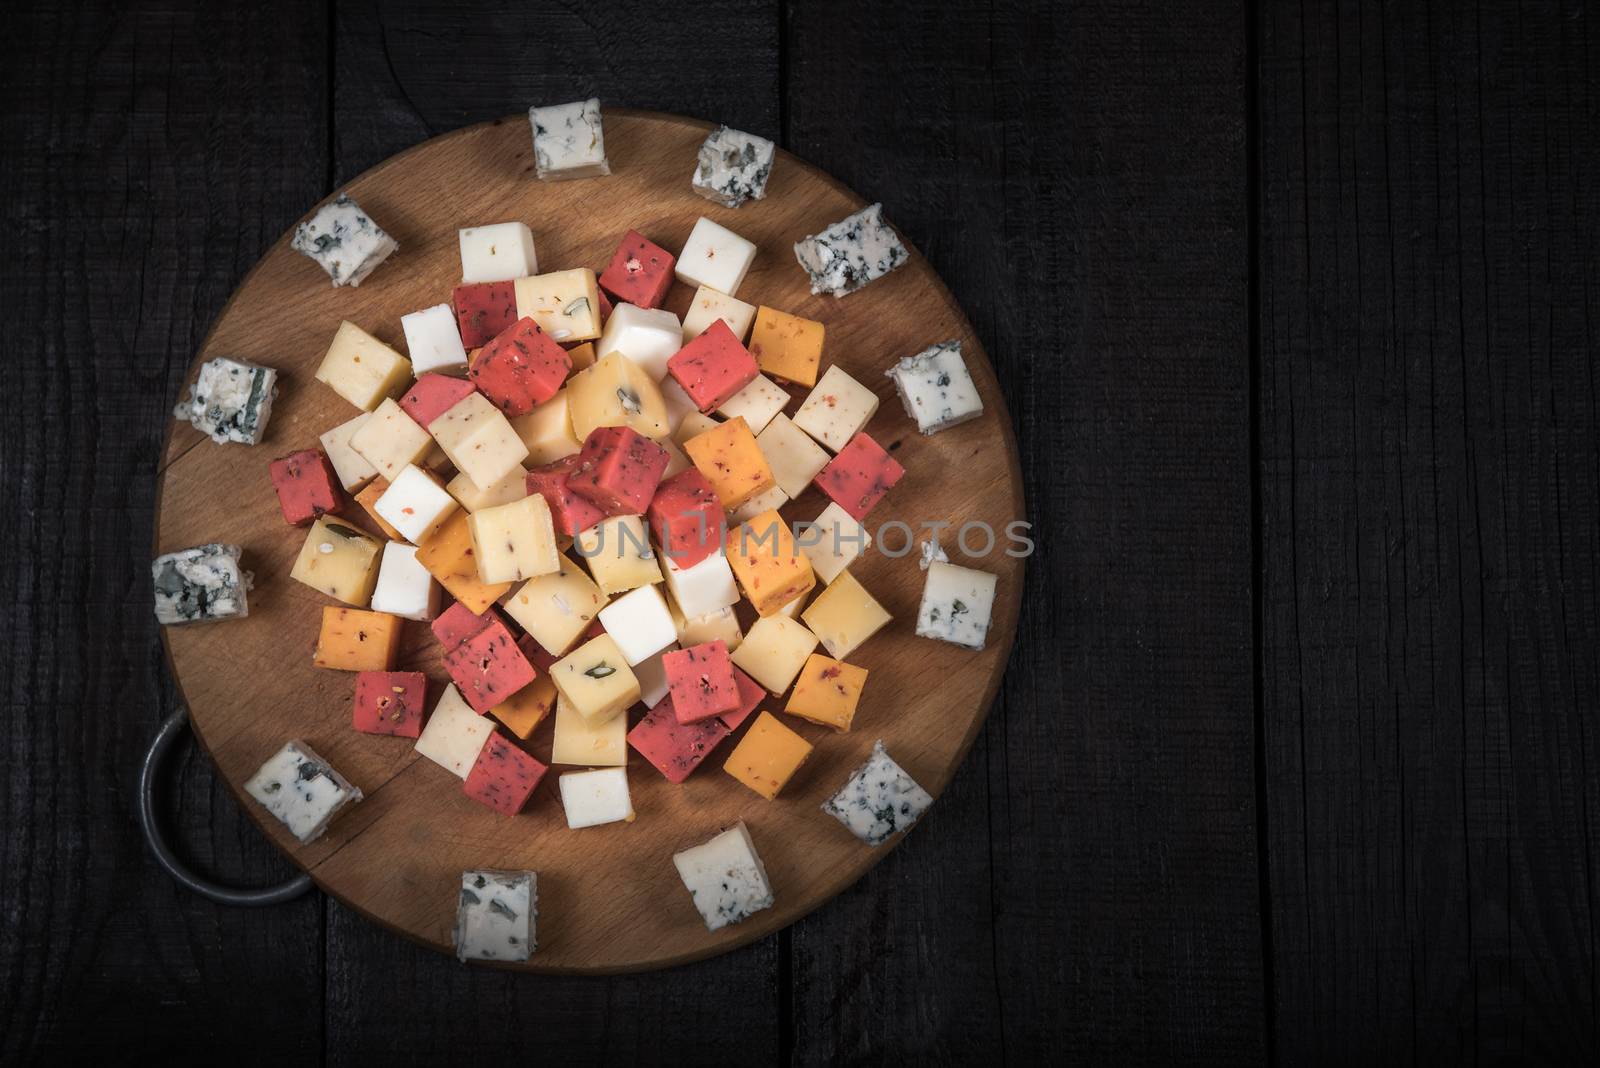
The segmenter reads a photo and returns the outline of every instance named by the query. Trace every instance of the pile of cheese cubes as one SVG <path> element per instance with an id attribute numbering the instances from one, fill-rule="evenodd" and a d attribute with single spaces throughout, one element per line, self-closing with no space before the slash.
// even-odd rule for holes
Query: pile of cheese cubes
<path id="1" fill-rule="evenodd" d="M 849 658 L 891 618 L 848 567 L 872 542 L 863 524 L 905 471 L 866 429 L 878 397 L 836 364 L 823 367 L 825 324 L 737 297 L 757 247 L 716 221 L 701 217 L 677 256 L 630 229 L 606 267 L 540 271 L 530 227 L 514 221 L 459 230 L 462 278 L 447 301 L 401 317 L 406 356 L 349 320 L 337 328 L 315 377 L 356 409 L 311 447 L 274 460 L 269 469 L 286 523 L 308 528 L 291 576 L 325 596 L 314 664 L 355 674 L 352 725 L 361 732 L 413 739 L 416 751 L 463 779 L 466 795 L 510 817 L 522 811 L 548 769 L 525 748 L 542 723 L 553 722 L 549 763 L 588 768 L 560 776 L 559 795 L 570 828 L 635 819 L 626 772 L 630 747 L 672 783 L 681 783 L 720 746 L 727 775 L 764 798 L 775 798 L 810 756 L 812 744 L 762 705 L 786 695 L 782 713 L 843 732 L 851 728 L 870 673 Z M 534 874 L 475 870 L 464 873 L 456 940 L 463 958 L 524 959 L 536 944 Z M 743 823 L 674 859 L 710 930 L 771 905 L 773 894 Z M 875 204 L 794 246 L 816 292 L 848 293 L 906 262 L 906 251 Z M 249 579 L 233 546 L 210 544 L 156 561 L 158 614 L 165 623 L 243 615 Z M 301 742 L 290 742 L 247 787 L 304 841 L 320 834 L 335 812 L 361 794 Z M 260 441 L 275 390 L 275 372 L 238 361 L 209 362 L 179 413 L 220 441 Z M 914 822 L 932 799 L 878 746 L 824 809 L 873 846 Z M 938 343 L 886 371 L 919 429 L 930 434 L 981 414 L 981 402 L 956 342 Z M 350 198 L 341 195 L 300 226 L 294 242 L 339 284 L 357 285 L 397 246 Z M 531 109 L 538 174 L 545 179 L 609 175 L 598 101 Z M 994 575 L 938 562 L 930 568 L 917 633 L 982 649 L 995 590 Z M 728 208 L 763 196 L 774 153 L 770 141 L 721 127 L 701 146 L 692 185 Z M 429 711 L 427 675 L 397 664 L 405 620 L 429 623 L 451 680 Z M 814 485 L 832 502 L 798 536 L 778 510 Z M 675 280 L 695 290 L 683 321 L 661 306 Z M 809 390 L 791 418 L 789 385 Z M 755 615 L 746 631 L 735 608 L 744 600 Z"/>

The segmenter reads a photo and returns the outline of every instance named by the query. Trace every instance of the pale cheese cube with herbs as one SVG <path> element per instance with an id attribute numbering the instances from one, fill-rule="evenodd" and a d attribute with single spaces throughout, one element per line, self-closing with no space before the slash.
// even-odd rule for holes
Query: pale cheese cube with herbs
<path id="1" fill-rule="evenodd" d="M 354 418 L 331 429 L 320 436 L 320 443 L 344 489 L 353 494 L 371 482 L 379 474 L 376 468 L 350 446 L 351 439 L 369 417 L 370 413 L 364 412 Z"/>
<path id="2" fill-rule="evenodd" d="M 682 321 L 682 332 L 684 345 L 701 334 L 720 318 L 725 323 L 741 343 L 745 341 L 751 329 L 757 310 L 755 306 L 707 286 L 699 286 Z"/>
<path id="3" fill-rule="evenodd" d="M 837 453 L 866 425 L 876 411 L 880 401 L 874 393 L 835 364 L 826 371 L 793 417 L 793 423 L 822 445 Z"/>
<path id="4" fill-rule="evenodd" d="M 981 416 L 983 408 L 978 392 L 963 359 L 960 340 L 953 340 L 933 345 L 916 355 L 903 358 L 885 374 L 893 382 L 908 415 L 917 422 L 920 432 L 929 435 Z"/>
<path id="5" fill-rule="evenodd" d="M 435 706 L 414 746 L 415 751 L 462 779 L 466 779 L 494 730 L 494 723 L 489 717 L 480 715 L 471 708 L 454 685 L 448 685 Z"/>
<path id="6" fill-rule="evenodd" d="M 535 871 L 472 870 L 463 872 L 453 939 L 457 960 L 526 961 L 537 948 L 537 884 Z"/>
<path id="7" fill-rule="evenodd" d="M 720 126 L 707 136 L 699 149 L 696 168 L 691 187 L 701 196 L 730 208 L 738 208 L 748 200 L 764 198 L 766 186 L 774 161 L 775 147 L 772 141 L 724 126 Z"/>
<path id="8" fill-rule="evenodd" d="M 308 843 L 321 836 L 335 815 L 345 807 L 361 800 L 361 793 L 302 741 L 293 740 L 265 762 L 244 785 L 245 791 L 275 817 L 302 843 Z"/>
<path id="9" fill-rule="evenodd" d="M 225 357 L 217 357 L 201 365 L 194 385 L 174 409 L 175 418 L 186 422 L 218 443 L 257 444 L 265 433 L 277 392 L 275 369 Z"/>
<path id="10" fill-rule="evenodd" d="M 539 180 L 558 180 L 610 175 L 610 169 L 605 150 L 601 108 L 597 97 L 586 100 L 556 105 L 530 107 L 529 112 L 535 158 L 536 175 Z"/>
<path id="11" fill-rule="evenodd" d="M 675 264 L 675 275 L 680 282 L 697 287 L 708 287 L 730 296 L 734 295 L 745 278 L 756 256 L 756 246 L 743 237 L 705 217 L 701 217 L 697 221 Z"/>
<path id="12" fill-rule="evenodd" d="M 929 564 L 916 627 L 916 635 L 941 640 L 976 650 L 984 648 L 996 593 L 997 578 L 994 574 L 935 560 Z"/>
<path id="13" fill-rule="evenodd" d="M 537 256 L 532 232 L 524 222 L 506 222 L 457 230 L 462 268 L 462 283 L 467 284 L 506 281 L 537 274 Z"/>
<path id="14" fill-rule="evenodd" d="M 746 825 L 742 821 L 702 844 L 675 854 L 673 862 L 708 930 L 715 931 L 725 926 L 740 922 L 757 912 L 772 907 L 774 899 L 770 881 Z"/>
<path id="15" fill-rule="evenodd" d="M 252 574 L 240 568 L 240 548 L 234 545 L 212 543 L 165 554 L 156 558 L 152 565 L 156 617 L 161 624 L 170 625 L 244 618 L 248 615 L 247 593 L 252 583 Z"/>
<path id="16" fill-rule="evenodd" d="M 846 295 L 887 274 L 908 261 L 909 253 L 894 231 L 883 219 L 881 203 L 875 203 L 795 244 L 794 251 L 799 262 L 809 275 L 813 294 L 827 293 L 835 297 Z"/>
<path id="17" fill-rule="evenodd" d="M 311 259 L 326 271 L 335 286 L 358 286 L 390 255 L 398 249 L 398 243 L 375 222 L 348 196 L 342 193 L 296 227 L 291 246 Z"/>
<path id="18" fill-rule="evenodd" d="M 860 840 L 870 846 L 880 845 L 897 832 L 908 830 L 932 804 L 933 798 L 908 775 L 889 755 L 881 739 L 875 742 L 869 759 L 852 774 L 840 791 L 822 805 L 822 811 L 836 818 Z"/>

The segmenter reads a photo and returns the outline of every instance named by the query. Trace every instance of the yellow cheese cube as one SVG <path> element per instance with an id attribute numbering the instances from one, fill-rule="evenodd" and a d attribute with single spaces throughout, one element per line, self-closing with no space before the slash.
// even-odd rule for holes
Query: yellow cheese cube
<path id="1" fill-rule="evenodd" d="M 533 318 L 541 330 L 552 339 L 561 343 L 599 339 L 601 332 L 597 279 L 592 269 L 582 268 L 515 279 L 517 318 Z"/>
<path id="2" fill-rule="evenodd" d="M 528 450 L 503 413 L 481 394 L 473 392 L 432 421 L 429 431 L 457 469 L 478 486 L 492 485 L 512 474 L 528 456 Z"/>
<path id="3" fill-rule="evenodd" d="M 763 711 L 757 717 L 750 729 L 729 756 L 723 769 L 736 779 L 766 799 L 772 800 L 812 754 L 812 746 L 803 737 L 781 723 L 768 712 Z"/>
<path id="4" fill-rule="evenodd" d="M 731 606 L 713 611 L 699 616 L 684 618 L 678 612 L 676 604 L 671 602 L 679 634 L 679 646 L 686 647 L 722 640 L 730 653 L 738 649 L 744 638 L 735 610 Z"/>
<path id="5" fill-rule="evenodd" d="M 805 624 L 820 640 L 831 656 L 842 659 L 848 656 L 891 620 L 891 616 L 847 570 L 841 574 L 801 613 Z"/>
<path id="6" fill-rule="evenodd" d="M 825 333 L 824 324 L 786 313 L 767 306 L 760 306 L 755 317 L 748 349 L 756 358 L 762 371 L 780 379 L 809 387 L 816 383 Z"/>
<path id="7" fill-rule="evenodd" d="M 409 384 L 413 375 L 410 361 L 351 322 L 343 321 L 340 326 L 315 375 L 316 379 L 325 383 L 351 403 L 366 411 L 373 411 L 383 400 L 399 395 Z"/>
<path id="8" fill-rule="evenodd" d="M 482 613 L 511 587 L 509 582 L 488 584 L 481 581 L 471 540 L 470 514 L 459 510 L 449 518 L 439 530 L 418 547 L 416 558 L 453 597 L 474 613 Z"/>
<path id="9" fill-rule="evenodd" d="M 749 630 L 739 648 L 731 654 L 731 661 L 771 693 L 780 694 L 789 687 L 817 645 L 817 637 L 801 623 L 779 614 L 758 618 Z"/>
<path id="10" fill-rule="evenodd" d="M 793 534 L 779 513 L 773 509 L 751 518 L 729 537 L 727 550 L 728 560 L 745 594 L 760 616 L 770 615 L 803 596 L 815 585 L 815 577 L 809 559 L 799 551 Z"/>
<path id="11" fill-rule="evenodd" d="M 472 512 L 520 500 L 527 496 L 525 477 L 526 472 L 520 465 L 500 481 L 485 488 L 479 488 L 465 473 L 458 473 L 446 485 L 447 492 L 467 511 Z"/>
<path id="12" fill-rule="evenodd" d="M 600 723 L 591 723 L 578 713 L 568 701 L 558 693 L 556 702 L 551 763 L 590 766 L 625 766 L 627 762 L 627 716 L 620 715 Z"/>
<path id="13" fill-rule="evenodd" d="M 655 381 L 639 366 L 618 351 L 604 356 L 587 369 L 574 375 L 566 386 L 574 436 L 582 442 L 591 432 L 598 427 L 626 426 L 651 439 L 670 437 L 670 424 L 666 404 Z"/>
<path id="14" fill-rule="evenodd" d="M 868 670 L 818 654 L 811 654 L 796 682 L 785 709 L 787 713 L 843 732 L 850 728 L 868 674 Z"/>
<path id="15" fill-rule="evenodd" d="M 595 345 L 589 341 L 566 350 L 571 361 L 573 372 L 584 370 L 596 362 L 596 352 Z"/>
<path id="16" fill-rule="evenodd" d="M 427 431 L 420 427 L 391 397 L 381 401 L 365 422 L 350 438 L 351 448 L 367 460 L 391 484 L 407 466 L 419 463 L 431 450 L 433 442 Z"/>
<path id="17" fill-rule="evenodd" d="M 553 711 L 557 698 L 557 692 L 553 683 L 547 676 L 540 675 L 531 683 L 521 688 L 499 705 L 492 707 L 489 713 L 520 739 L 527 740 L 537 726 Z"/>
<path id="18" fill-rule="evenodd" d="M 709 415 L 696 411 L 691 411 L 686 414 L 673 435 L 674 441 L 681 446 L 692 438 L 714 429 L 721 424 L 718 420 Z"/>
<path id="19" fill-rule="evenodd" d="M 623 654 L 609 634 L 600 634 L 552 665 L 549 673 L 557 688 L 570 706 L 588 724 L 597 725 L 616 717 L 625 719 L 623 713 L 641 697 L 641 687 Z"/>
<path id="20" fill-rule="evenodd" d="M 469 515 L 468 525 L 480 579 L 487 584 L 507 583 L 555 572 L 560 568 L 560 554 L 557 550 L 552 516 L 543 495 L 535 494 L 509 504 L 483 509 Z"/>
<path id="21" fill-rule="evenodd" d="M 291 572 L 291 577 L 348 604 L 360 607 L 368 604 L 376 582 L 382 554 L 382 544 L 370 535 L 324 515 L 313 522 Z"/>
<path id="22" fill-rule="evenodd" d="M 599 588 L 578 566 L 565 556 L 559 556 L 559 571 L 531 579 L 503 603 L 507 613 L 552 656 L 562 656 L 592 622 L 607 600 Z"/>
<path id="23" fill-rule="evenodd" d="M 682 443 L 683 447 L 696 467 L 716 491 L 724 510 L 736 509 L 754 496 L 772 489 L 776 484 L 773 474 L 745 420 L 738 416 Z"/>
<path id="24" fill-rule="evenodd" d="M 609 596 L 663 581 L 660 564 L 651 547 L 643 517 L 634 515 L 613 516 L 576 535 L 575 543 L 579 556 L 584 560 L 601 591 Z"/>
<path id="25" fill-rule="evenodd" d="M 313 662 L 318 667 L 350 671 L 388 671 L 392 669 L 398 652 L 401 633 L 401 620 L 392 614 L 331 606 L 324 606 L 322 622 Z"/>
<path id="26" fill-rule="evenodd" d="M 390 540 L 405 542 L 406 538 L 377 512 L 375 506 L 376 502 L 387 490 L 390 484 L 387 478 L 379 475 L 361 492 L 356 495 L 355 499 L 382 533 Z"/>
<path id="27" fill-rule="evenodd" d="M 534 467 L 542 466 L 579 452 L 582 444 L 574 432 L 569 403 L 569 391 L 564 387 L 553 398 L 524 415 L 511 418 L 510 423 L 528 451 L 528 465 Z"/>

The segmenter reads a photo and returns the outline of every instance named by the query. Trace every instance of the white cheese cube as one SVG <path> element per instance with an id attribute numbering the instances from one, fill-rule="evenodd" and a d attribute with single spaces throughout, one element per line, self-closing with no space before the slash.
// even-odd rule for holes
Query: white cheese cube
<path id="1" fill-rule="evenodd" d="M 916 628 L 916 635 L 941 640 L 973 649 L 983 649 L 990 624 L 998 577 L 993 574 L 948 563 L 934 561 L 929 565 Z"/>
<path id="2" fill-rule="evenodd" d="M 602 722 L 592 723 L 573 707 L 565 696 L 558 695 L 555 712 L 550 763 L 591 767 L 604 766 L 622 767 L 627 764 L 628 746 L 626 740 L 628 727 L 626 715 L 613 716 Z"/>
<path id="3" fill-rule="evenodd" d="M 372 595 L 370 607 L 373 611 L 386 613 L 413 620 L 424 621 L 433 619 L 438 614 L 439 588 L 430 572 L 416 560 L 417 547 L 399 542 L 390 542 L 385 545 L 376 586 Z"/>
<path id="4" fill-rule="evenodd" d="M 239 567 L 241 549 L 235 545 L 213 543 L 161 555 L 153 561 L 152 570 L 156 618 L 160 624 L 167 625 L 245 618 L 248 614 L 247 593 L 252 583 L 252 575 Z"/>
<path id="5" fill-rule="evenodd" d="M 669 438 L 663 438 L 655 442 L 669 455 L 669 461 L 661 476 L 661 480 L 666 480 L 688 469 L 692 464 L 679 445 Z"/>
<path id="6" fill-rule="evenodd" d="M 532 133 L 537 178 L 541 180 L 557 180 L 609 175 L 610 169 L 605 153 L 601 109 L 597 98 L 564 104 L 530 107 L 529 114 Z"/>
<path id="7" fill-rule="evenodd" d="M 632 822 L 635 818 L 628 787 L 625 768 L 618 767 L 563 774 L 559 781 L 560 792 L 569 828 L 578 829 L 622 821 Z"/>
<path id="8" fill-rule="evenodd" d="M 769 880 L 745 824 L 741 821 L 703 844 L 675 854 L 672 860 L 709 932 L 742 921 L 754 913 L 773 906 L 774 898 Z"/>
<path id="9" fill-rule="evenodd" d="M 780 412 L 757 434 L 757 445 L 767 461 L 779 488 L 791 499 L 799 497 L 830 460 L 829 454 L 791 420 Z"/>
<path id="10" fill-rule="evenodd" d="M 871 546 L 872 540 L 866 529 L 836 502 L 832 502 L 809 524 L 803 524 L 796 532 L 796 545 L 810 560 L 813 570 L 825 584 L 830 584 L 856 559 Z"/>
<path id="11" fill-rule="evenodd" d="M 363 794 L 323 760 L 304 741 L 292 740 L 268 760 L 244 785 L 245 792 L 260 803 L 303 844 L 320 837 L 333 817 L 346 806 L 361 800 Z"/>
<path id="12" fill-rule="evenodd" d="M 683 389 L 676 379 L 669 375 L 660 381 L 659 390 L 666 409 L 669 432 L 675 433 L 689 414 L 698 412 L 698 408 Z"/>
<path id="13" fill-rule="evenodd" d="M 448 685 L 441 696 L 415 744 L 415 751 L 465 780 L 493 731 L 493 722 L 489 717 L 479 715 L 464 700 L 454 685 Z"/>
<path id="14" fill-rule="evenodd" d="M 434 477 L 413 464 L 406 466 L 374 503 L 376 513 L 414 545 L 419 545 L 438 529 L 458 508 L 457 502 Z"/>
<path id="15" fill-rule="evenodd" d="M 468 513 L 519 501 L 528 495 L 526 489 L 526 470 L 519 465 L 503 479 L 485 488 L 480 488 L 464 473 L 457 473 L 445 486 L 446 490 Z"/>
<path id="16" fill-rule="evenodd" d="M 912 779 L 888 754 L 881 739 L 875 742 L 869 759 L 852 774 L 840 791 L 822 805 L 822 811 L 836 818 L 869 847 L 881 844 L 898 831 L 908 830 L 933 802 L 933 798 Z"/>
<path id="17" fill-rule="evenodd" d="M 673 435 L 673 439 L 680 445 L 697 435 L 720 425 L 720 421 L 696 410 L 686 414 Z"/>
<path id="18" fill-rule="evenodd" d="M 296 227 L 290 246 L 310 258 L 325 270 L 334 286 L 358 286 L 390 255 L 399 248 L 398 244 L 345 194 L 341 192 L 334 200 L 321 207 L 313 216 Z"/>
<path id="19" fill-rule="evenodd" d="M 702 615 L 684 618 L 678 625 L 679 633 L 678 645 L 685 647 L 720 640 L 725 643 L 730 653 L 738 648 L 744 639 L 735 609 L 730 606 Z"/>
<path id="20" fill-rule="evenodd" d="M 893 381 L 908 416 L 915 420 L 922 434 L 930 434 L 981 416 L 983 409 L 981 400 L 963 359 L 960 341 L 954 340 L 933 345 L 916 355 L 903 358 L 885 374 Z"/>
<path id="21" fill-rule="evenodd" d="M 697 290 L 683 319 L 683 340 L 684 344 L 701 334 L 720 318 L 741 342 L 745 342 L 758 308 L 752 305 L 707 286 L 701 286 Z"/>
<path id="22" fill-rule="evenodd" d="M 344 489 L 353 494 L 369 483 L 379 473 L 374 466 L 351 447 L 350 440 L 366 421 L 371 413 L 364 412 L 319 436 L 320 443 Z"/>
<path id="23" fill-rule="evenodd" d="M 414 374 L 419 376 L 432 371 L 456 374 L 466 374 L 467 358 L 454 312 L 449 304 L 440 304 L 400 317 Z"/>
<path id="24" fill-rule="evenodd" d="M 637 665 L 664 649 L 676 639 L 676 629 L 661 593 L 655 585 L 643 585 L 621 596 L 599 611 L 598 617 L 607 634 L 612 637 L 630 666 Z"/>
<path id="25" fill-rule="evenodd" d="M 665 309 L 645 309 L 626 303 L 618 303 L 606 321 L 595 351 L 600 358 L 619 351 L 658 382 L 667 377 L 667 360 L 682 347 L 682 326 L 676 315 Z"/>
<path id="26" fill-rule="evenodd" d="M 662 554 L 666 584 L 678 608 L 686 618 L 708 614 L 737 603 L 740 595 L 730 566 L 722 549 L 718 549 L 700 561 L 686 568 L 679 568 L 668 554 Z"/>
<path id="27" fill-rule="evenodd" d="M 708 136 L 699 149 L 692 187 L 701 196 L 730 208 L 738 208 L 747 200 L 764 198 L 766 185 L 773 163 L 775 151 L 774 143 L 767 139 L 720 125 Z"/>
<path id="28" fill-rule="evenodd" d="M 744 417 L 752 434 L 759 434 L 787 405 L 791 399 L 788 391 L 763 374 L 759 375 L 725 402 L 716 412 L 726 419 Z"/>
<path id="29" fill-rule="evenodd" d="M 675 275 L 680 282 L 697 287 L 708 287 L 731 296 L 736 294 L 755 258 L 756 246 L 751 242 L 705 217 L 701 217 L 695 225 L 676 262 Z"/>
<path id="30" fill-rule="evenodd" d="M 894 231 L 882 218 L 882 204 L 876 203 L 795 244 L 794 251 L 799 262 L 809 275 L 813 294 L 828 293 L 838 298 L 854 291 L 906 263 L 910 254 Z"/>
<path id="31" fill-rule="evenodd" d="M 233 442 L 254 445 L 264 436 L 277 392 L 275 370 L 240 360 L 220 356 L 203 364 L 191 389 L 174 409 L 175 418 L 186 422 L 218 443 Z"/>
<path id="32" fill-rule="evenodd" d="M 727 512 L 729 528 L 732 529 L 765 512 L 779 509 L 790 501 L 790 497 L 780 485 L 772 488 L 756 495 L 737 508 Z"/>
<path id="33" fill-rule="evenodd" d="M 863 429 L 877 409 L 879 401 L 875 394 L 835 364 L 828 368 L 796 413 L 793 423 L 835 454 L 841 450 L 857 432 Z"/>
<path id="34" fill-rule="evenodd" d="M 664 667 L 664 658 L 667 653 L 678 649 L 679 645 L 675 642 L 632 667 L 639 684 L 641 692 L 639 700 L 648 708 L 654 708 L 666 696 L 670 689 Z"/>
<path id="35" fill-rule="evenodd" d="M 458 960 L 526 961 L 536 949 L 537 891 L 536 872 L 527 871 L 476 870 L 463 872 L 453 939 Z"/>
<path id="36" fill-rule="evenodd" d="M 458 230 L 463 283 L 481 283 L 513 280 L 538 273 L 536 252 L 532 232 L 526 224 L 521 222 L 500 223 Z"/>
<path id="37" fill-rule="evenodd" d="M 817 637 L 804 625 L 784 615 L 776 614 L 758 618 L 751 627 L 740 647 L 730 657 L 733 663 L 771 693 L 780 695 L 792 684 L 818 643 Z"/>

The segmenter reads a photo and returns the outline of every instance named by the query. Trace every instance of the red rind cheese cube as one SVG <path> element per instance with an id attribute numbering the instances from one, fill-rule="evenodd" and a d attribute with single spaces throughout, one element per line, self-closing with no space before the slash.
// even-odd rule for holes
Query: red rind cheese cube
<path id="1" fill-rule="evenodd" d="M 481 715 L 534 680 L 536 672 L 518 647 L 506 625 L 498 619 L 494 620 L 445 655 L 444 665 L 470 707 Z"/>
<path id="2" fill-rule="evenodd" d="M 628 230 L 607 268 L 598 277 L 599 286 L 619 301 L 643 308 L 657 308 L 663 300 L 673 280 L 675 257 L 634 230 Z"/>
<path id="3" fill-rule="evenodd" d="M 431 629 L 447 654 L 493 623 L 500 622 L 499 615 L 492 606 L 479 615 L 459 602 L 455 602 L 432 622 Z"/>
<path id="4" fill-rule="evenodd" d="M 740 700 L 731 662 L 725 641 L 717 640 L 666 653 L 662 659 L 677 721 L 686 724 L 714 718 L 738 708 Z"/>
<path id="5" fill-rule="evenodd" d="M 698 563 L 722 546 L 725 534 L 725 515 L 715 490 L 698 470 L 691 467 L 660 483 L 648 507 L 648 518 L 661 546 L 677 567 L 686 568 Z"/>
<path id="6" fill-rule="evenodd" d="M 514 281 L 497 282 L 463 284 L 455 287 L 452 294 L 452 303 L 464 347 L 469 350 L 482 346 L 517 321 Z"/>
<path id="7" fill-rule="evenodd" d="M 396 672 L 364 671 L 357 674 L 352 721 L 354 729 L 365 733 L 413 738 L 419 738 L 423 726 L 427 683 L 426 675 L 421 672 Z"/>
<path id="8" fill-rule="evenodd" d="M 517 321 L 486 344 L 470 367 L 469 376 L 480 392 L 505 414 L 511 417 L 523 415 L 556 395 L 572 368 L 571 358 L 555 341 L 540 331 L 534 319 L 528 316 Z"/>
<path id="9" fill-rule="evenodd" d="M 597 290 L 600 318 L 602 326 L 607 321 L 614 310 L 614 305 L 607 295 L 604 290 Z"/>
<path id="10" fill-rule="evenodd" d="M 716 718 L 688 724 L 680 723 L 675 716 L 671 696 L 665 698 L 627 733 L 628 743 L 674 784 L 682 783 L 730 731 L 722 721 Z"/>
<path id="11" fill-rule="evenodd" d="M 736 666 L 732 669 L 739 697 L 739 704 L 734 710 L 720 714 L 719 718 L 731 731 L 735 730 L 753 714 L 767 694 L 764 688 Z"/>
<path id="12" fill-rule="evenodd" d="M 464 791 L 466 795 L 507 816 L 515 816 L 522 810 L 549 768 L 496 731 L 488 739 L 465 780 Z"/>
<path id="13" fill-rule="evenodd" d="M 338 481 L 327 458 L 320 450 L 312 449 L 297 452 L 273 461 L 268 468 L 285 521 L 294 526 L 304 525 L 327 513 L 338 513 L 342 507 Z"/>
<path id="14" fill-rule="evenodd" d="M 707 329 L 684 346 L 668 360 L 667 370 L 702 413 L 708 413 L 721 406 L 757 377 L 759 369 L 756 359 L 740 342 L 724 320 L 718 319 Z"/>
<path id="15" fill-rule="evenodd" d="M 904 469 L 865 432 L 858 432 L 815 478 L 815 484 L 857 521 L 861 521 L 905 473 Z"/>
<path id="16" fill-rule="evenodd" d="M 670 459 L 669 454 L 658 444 L 629 427 L 598 427 L 591 432 L 577 456 L 576 470 L 568 479 L 568 487 L 603 510 L 608 515 L 641 515 L 646 512 Z"/>
<path id="17" fill-rule="evenodd" d="M 606 513 L 586 499 L 571 492 L 568 479 L 579 467 L 579 456 L 575 454 L 529 471 L 524 479 L 528 495 L 540 494 L 549 506 L 556 530 L 571 537 L 606 518 Z"/>
<path id="18" fill-rule="evenodd" d="M 399 401 L 399 405 L 412 420 L 425 429 L 442 414 L 475 391 L 473 385 L 466 380 L 436 373 L 429 373 L 421 376 Z"/>

